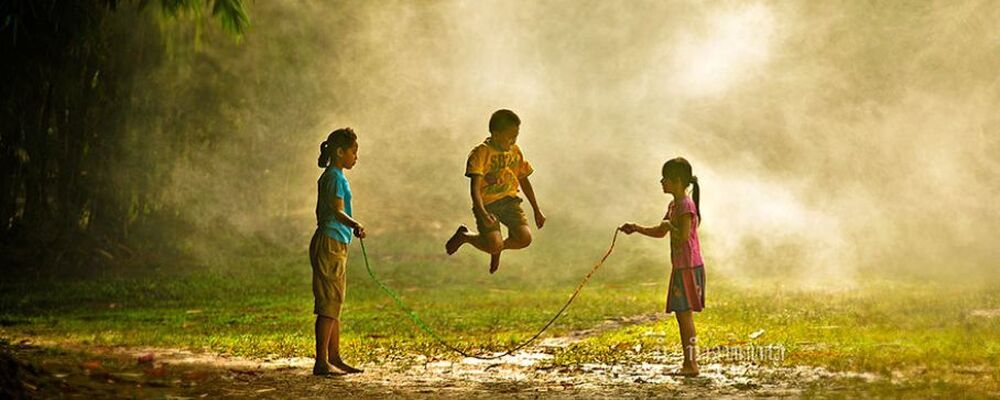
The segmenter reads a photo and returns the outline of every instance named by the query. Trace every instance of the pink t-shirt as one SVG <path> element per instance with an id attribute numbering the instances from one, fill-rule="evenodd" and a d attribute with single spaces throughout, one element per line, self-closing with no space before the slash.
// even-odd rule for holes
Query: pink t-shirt
<path id="1" fill-rule="evenodd" d="M 671 260 L 673 269 L 684 268 L 690 268 L 704 265 L 701 254 L 700 248 L 700 244 L 697 233 L 697 228 L 699 221 L 696 205 L 690 197 L 685 197 L 678 205 L 673 201 L 669 204 L 667 213 L 665 218 L 674 221 L 679 220 L 679 217 L 685 214 L 691 214 L 690 239 L 685 242 L 675 240 L 672 234 L 670 238 L 671 252 Z"/>

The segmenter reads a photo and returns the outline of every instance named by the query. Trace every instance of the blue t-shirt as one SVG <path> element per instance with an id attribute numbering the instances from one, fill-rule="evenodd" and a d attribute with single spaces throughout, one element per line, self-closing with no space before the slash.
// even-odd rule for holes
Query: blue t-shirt
<path id="1" fill-rule="evenodd" d="M 351 200 L 352 196 L 349 184 L 341 169 L 331 166 L 324 171 L 318 181 L 318 196 L 316 212 L 318 227 L 328 236 L 342 243 L 350 244 L 352 237 L 352 229 L 335 219 L 335 209 L 333 204 L 334 198 L 343 198 L 345 214 L 353 217 L 352 212 Z"/>

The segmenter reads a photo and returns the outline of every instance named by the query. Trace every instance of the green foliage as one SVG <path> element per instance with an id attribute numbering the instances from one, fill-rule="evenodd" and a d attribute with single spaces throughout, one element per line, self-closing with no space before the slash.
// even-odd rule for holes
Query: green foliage
<path id="1" fill-rule="evenodd" d="M 218 17 L 224 29 L 238 35 L 243 35 L 249 25 L 249 18 L 244 10 L 244 7 L 241 0 L 215 0 L 212 13 Z"/>
<path id="2" fill-rule="evenodd" d="M 211 7 L 211 16 L 218 18 L 220 24 L 225 31 L 239 38 L 246 32 L 250 24 L 249 18 L 246 12 L 246 8 L 241 0 L 159 0 L 160 8 L 166 16 L 176 18 L 189 13 L 197 17 L 203 16 L 203 8 Z M 137 4 L 140 10 L 147 6 L 150 0 L 142 0 Z"/>

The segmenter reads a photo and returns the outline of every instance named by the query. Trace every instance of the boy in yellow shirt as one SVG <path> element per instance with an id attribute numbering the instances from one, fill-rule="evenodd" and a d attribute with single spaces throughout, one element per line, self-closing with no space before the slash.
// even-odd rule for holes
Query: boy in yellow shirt
<path id="1" fill-rule="evenodd" d="M 525 249 L 532 241 L 527 219 L 521 207 L 522 199 L 517 195 L 520 187 L 533 209 L 537 228 L 541 229 L 546 221 L 538 205 L 528 176 L 533 172 L 531 165 L 525 160 L 516 142 L 519 133 L 520 119 L 513 111 L 502 109 L 493 113 L 488 124 L 491 136 L 472 150 L 468 159 L 465 175 L 471 179 L 471 195 L 478 233 L 469 233 L 466 226 L 461 225 L 446 243 L 446 254 L 454 254 L 464 243 L 469 243 L 478 249 L 491 255 L 490 274 L 498 270 L 501 250 Z M 500 229 L 501 223 L 508 228 L 508 239 L 503 239 Z"/>

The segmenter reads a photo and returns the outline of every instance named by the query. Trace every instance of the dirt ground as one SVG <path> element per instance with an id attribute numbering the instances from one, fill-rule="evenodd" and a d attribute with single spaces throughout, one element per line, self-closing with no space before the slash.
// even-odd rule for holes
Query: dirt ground
<path id="1" fill-rule="evenodd" d="M 365 366 L 365 373 L 331 378 L 319 378 L 311 375 L 312 358 L 300 358 L 263 361 L 163 349 L 92 348 L 85 352 L 23 344 L 4 347 L 2 356 L 4 394 L 13 398 L 240 398 L 251 397 L 274 398 L 325 398 L 348 395 L 354 398 L 407 398 L 430 394 L 434 397 L 465 398 L 472 396 L 520 398 L 584 396 L 588 398 L 662 397 L 775 397 L 798 396 L 804 389 L 832 378 L 839 381 L 846 379 L 873 380 L 874 376 L 837 374 L 816 368 L 779 368 L 748 365 L 707 364 L 699 378 L 685 378 L 668 375 L 678 363 L 666 355 L 662 362 L 627 365 L 585 364 L 560 368 L 545 367 L 543 362 L 549 354 L 525 352 L 493 361 L 466 359 L 457 362 L 414 357 L 412 362 Z"/>
<path id="2" fill-rule="evenodd" d="M 165 399 L 228 398 L 326 398 L 344 396 L 355 398 L 408 398 L 419 397 L 452 398 L 486 397 L 495 398 L 607 398 L 796 397 L 821 393 L 834 393 L 853 384 L 874 382 L 882 378 L 870 374 L 834 373 L 821 368 L 764 366 L 746 363 L 714 362 L 708 357 L 698 378 L 687 378 L 670 375 L 680 363 L 680 354 L 653 354 L 653 362 L 624 365 L 590 364 L 555 366 L 550 362 L 554 350 L 616 326 L 645 322 L 659 317 L 640 316 L 606 323 L 592 329 L 544 340 L 513 355 L 494 360 L 467 358 L 458 360 L 430 359 L 422 355 L 413 355 L 398 361 L 363 366 L 365 373 L 326 378 L 311 376 L 312 358 L 298 358 L 257 360 L 176 349 L 101 347 L 38 342 L 26 337 L 0 347 L 0 378 L 5 398 L 158 398 Z"/>

